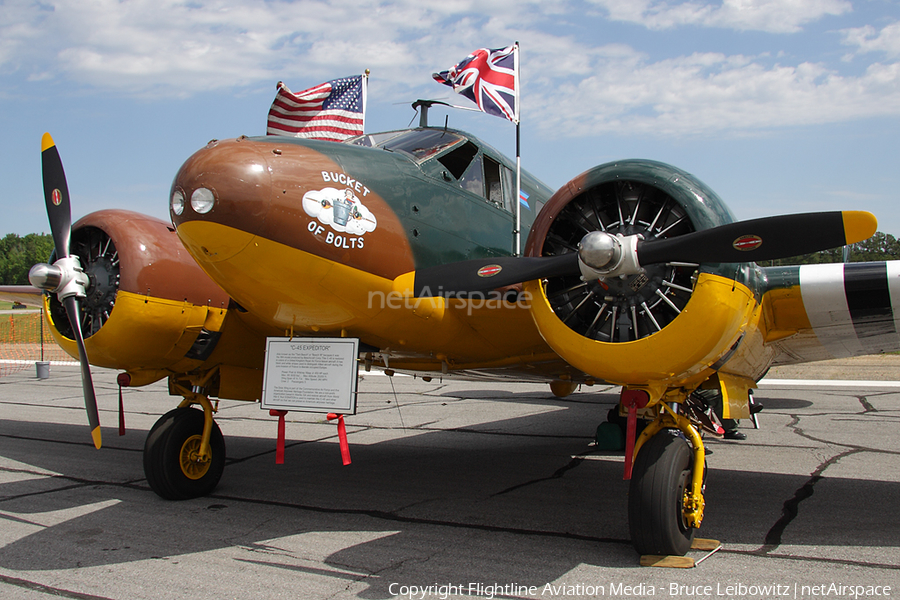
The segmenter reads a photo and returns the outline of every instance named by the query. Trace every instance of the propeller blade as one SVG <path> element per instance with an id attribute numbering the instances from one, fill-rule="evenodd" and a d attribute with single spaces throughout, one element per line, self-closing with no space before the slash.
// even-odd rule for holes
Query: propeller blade
<path id="1" fill-rule="evenodd" d="M 851 244 L 868 238 L 876 232 L 877 222 L 873 214 L 863 211 L 836 211 L 829 212 L 785 215 L 742 221 L 667 239 L 638 241 L 637 258 L 641 265 L 669 262 L 722 263 L 755 262 L 796 256 Z"/>
<path id="2" fill-rule="evenodd" d="M 82 375 L 83 393 L 88 420 L 94 445 L 98 450 L 101 446 L 101 432 L 99 420 L 99 414 L 91 376 L 90 365 L 88 361 L 82 333 L 79 321 L 80 309 L 78 300 L 74 295 L 65 299 L 65 308 L 75 336 L 78 348 Z"/>
<path id="3" fill-rule="evenodd" d="M 55 245 L 57 259 L 67 257 L 69 253 L 71 230 L 71 215 L 69 197 L 66 179 L 59 153 L 52 138 L 49 133 L 45 133 L 42 138 L 42 171 L 45 201 L 52 234 Z"/>
<path id="4" fill-rule="evenodd" d="M 547 277 L 580 274 L 576 252 L 562 255 L 543 257 L 499 257 L 475 259 L 439 265 L 416 271 L 413 292 L 414 297 L 463 297 L 470 294 L 484 292 L 530 280 Z"/>
<path id="5" fill-rule="evenodd" d="M 620 238 L 607 233 L 593 232 L 585 236 L 578 252 L 546 257 L 510 257 L 477 259 L 434 266 L 414 272 L 414 297 L 459 296 L 487 291 L 534 279 L 582 274 L 586 279 L 638 273 L 643 265 L 671 262 L 702 263 L 740 263 L 786 258 L 855 243 L 871 237 L 877 230 L 877 221 L 871 213 L 863 211 L 836 211 L 777 216 L 732 223 L 671 238 L 646 240 L 632 236 Z"/>
<path id="6" fill-rule="evenodd" d="M 83 392 L 92 439 L 96 448 L 101 448 L 101 434 L 98 409 L 80 321 L 79 297 L 84 297 L 84 282 L 80 267 L 73 268 L 71 264 L 78 265 L 77 257 L 70 260 L 71 220 L 71 211 L 67 183 L 60 156 L 53 140 L 49 133 L 45 133 L 42 138 L 42 171 L 45 201 L 55 247 L 59 274 L 68 280 L 75 279 L 76 283 L 65 286 L 58 294 L 66 309 L 67 314 L 78 348 L 82 374 Z"/>

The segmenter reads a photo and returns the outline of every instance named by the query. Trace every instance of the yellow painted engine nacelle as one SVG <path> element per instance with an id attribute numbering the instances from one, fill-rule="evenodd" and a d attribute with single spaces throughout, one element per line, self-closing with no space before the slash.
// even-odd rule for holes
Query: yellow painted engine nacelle
<path id="1" fill-rule="evenodd" d="M 234 310 L 229 310 L 230 299 L 200 268 L 183 247 L 171 225 L 161 220 L 125 210 L 106 210 L 89 214 L 74 224 L 71 245 L 90 281 L 86 298 L 81 300 L 81 320 L 87 354 L 91 365 L 128 371 L 132 386 L 145 385 L 174 373 L 183 373 L 214 365 L 226 365 L 225 370 L 237 368 L 251 373 L 249 379 L 261 379 L 262 364 L 255 365 L 250 357 L 261 357 L 265 338 L 244 325 Z M 64 308 L 54 295 L 47 294 L 44 301 L 52 334 L 59 345 L 77 359 L 78 352 Z M 254 395 L 251 390 L 222 397 Z M 260 353 L 246 351 L 254 345 L 259 345 Z"/>
<path id="2" fill-rule="evenodd" d="M 651 382 L 658 386 L 698 384 L 710 376 L 710 367 L 724 358 L 738 341 L 757 303 L 743 265 L 706 265 L 671 262 L 644 266 L 640 273 L 586 281 L 579 275 L 528 282 L 525 287 L 532 297 L 532 316 L 544 340 L 566 361 L 591 376 L 614 384 L 643 386 Z M 537 218 L 529 236 L 525 254 L 529 256 L 549 256 L 575 251 L 585 233 L 602 230 L 615 235 L 662 239 L 735 221 L 725 205 L 708 187 L 685 172 L 661 163 L 632 160 L 599 166 L 570 181 L 552 197 Z"/>

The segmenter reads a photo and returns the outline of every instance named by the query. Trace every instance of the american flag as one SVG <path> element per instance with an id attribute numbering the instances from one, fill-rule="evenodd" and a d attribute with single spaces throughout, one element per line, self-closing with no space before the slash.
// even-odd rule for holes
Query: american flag
<path id="1" fill-rule="evenodd" d="M 364 127 L 367 77 L 360 75 L 330 81 L 297 93 L 291 92 L 283 83 L 279 82 L 278 91 L 268 114 L 267 134 L 289 136 L 334 141 L 341 141 L 363 133 Z"/>
<path id="2" fill-rule="evenodd" d="M 483 112 L 504 118 L 519 123 L 518 102 L 518 85 L 517 66 L 518 44 L 514 44 L 505 48 L 499 49 L 482 48 L 475 51 L 459 63 L 447 71 L 432 74 L 435 80 L 451 87 L 457 92 L 474 101 Z"/>

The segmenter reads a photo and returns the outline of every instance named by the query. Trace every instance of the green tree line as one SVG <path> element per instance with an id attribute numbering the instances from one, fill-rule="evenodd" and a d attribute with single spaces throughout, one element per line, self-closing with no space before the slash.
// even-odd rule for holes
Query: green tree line
<path id="1" fill-rule="evenodd" d="M 0 285 L 28 285 L 28 272 L 34 264 L 41 262 L 47 262 L 54 247 L 52 236 L 48 234 L 29 234 L 24 237 L 11 233 L 0 239 Z"/>
<path id="2" fill-rule="evenodd" d="M 849 262 L 857 262 L 895 260 L 900 259 L 900 242 L 894 236 L 877 231 L 871 238 L 849 246 Z M 758 264 L 762 266 L 795 265 L 844 262 L 844 247 L 840 247 L 818 252 L 772 261 L 763 261 Z"/>

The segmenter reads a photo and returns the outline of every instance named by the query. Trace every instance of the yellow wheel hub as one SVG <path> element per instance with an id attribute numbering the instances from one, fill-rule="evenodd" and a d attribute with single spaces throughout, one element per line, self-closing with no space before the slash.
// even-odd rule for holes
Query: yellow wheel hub
<path id="1" fill-rule="evenodd" d="M 199 456 L 202 439 L 202 435 L 193 435 L 186 440 L 182 446 L 179 456 L 179 462 L 182 473 L 188 478 L 192 480 L 197 480 L 205 476 L 210 467 L 211 461 L 200 461 Z"/>

